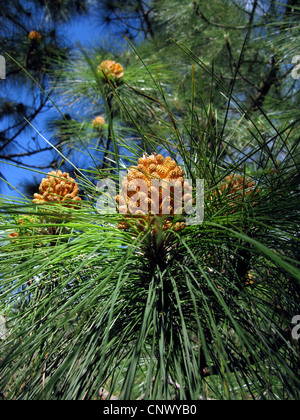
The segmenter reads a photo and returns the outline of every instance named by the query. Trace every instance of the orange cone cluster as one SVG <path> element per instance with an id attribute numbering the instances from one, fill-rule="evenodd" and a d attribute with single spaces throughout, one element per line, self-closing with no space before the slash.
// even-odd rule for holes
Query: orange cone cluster
<path id="1" fill-rule="evenodd" d="M 233 175 L 233 174 L 226 177 L 224 182 L 219 186 L 218 191 L 214 193 L 215 196 L 219 194 L 220 196 L 225 195 L 228 197 L 229 205 L 233 207 L 237 206 L 246 197 L 253 198 L 257 198 L 259 194 L 259 190 L 256 187 L 255 183 L 249 180 L 245 177 L 241 175 Z M 254 200 L 251 203 L 253 207 L 257 204 Z"/>
<path id="2" fill-rule="evenodd" d="M 92 125 L 93 123 L 93 128 L 97 130 L 101 130 L 105 125 L 106 124 L 104 118 L 101 116 L 96 116 L 94 119 Z"/>
<path id="3" fill-rule="evenodd" d="M 17 244 L 20 243 L 17 239 L 17 238 L 30 237 L 32 238 L 34 234 L 38 233 L 39 234 L 43 233 L 43 229 L 41 229 L 33 228 L 31 225 L 36 222 L 35 217 L 31 217 L 30 215 L 22 215 L 17 219 L 16 224 L 20 226 L 19 229 L 18 227 L 19 232 L 14 232 L 10 233 L 8 237 L 13 240 L 13 242 Z M 42 245 L 40 244 L 35 244 L 38 245 Z M 21 245 L 24 246 L 24 244 Z"/>
<path id="4" fill-rule="evenodd" d="M 156 219 L 150 216 L 153 215 L 163 216 L 163 230 L 169 229 L 173 224 L 172 217 L 175 214 L 185 214 L 184 210 L 180 210 L 186 205 L 191 207 L 193 200 L 192 193 L 192 187 L 184 179 L 184 170 L 169 156 L 165 158 L 161 155 L 152 154 L 152 156 L 140 158 L 136 167 L 131 167 L 127 175 L 123 182 L 120 195 L 116 196 L 116 200 L 119 206 L 119 213 L 126 214 L 125 218 L 133 218 L 127 214 L 133 215 L 139 222 L 139 230 L 144 230 L 147 223 L 154 224 Z M 179 231 L 186 227 L 184 223 L 178 222 L 173 225 L 175 231 Z M 130 225 L 126 222 L 121 222 L 117 225 L 119 229 L 127 229 Z M 146 192 L 140 188 L 140 180 L 144 181 L 147 188 Z"/>
<path id="5" fill-rule="evenodd" d="M 39 194 L 35 192 L 33 202 L 37 204 L 42 203 L 52 203 L 50 202 L 64 203 L 68 204 L 71 208 L 72 203 L 78 203 L 82 199 L 76 195 L 80 192 L 77 183 L 73 180 L 68 173 L 59 170 L 57 171 L 51 171 L 47 176 L 47 178 L 43 178 L 41 183 L 39 187 Z"/>
<path id="6" fill-rule="evenodd" d="M 32 41 L 36 41 L 38 42 L 40 41 L 42 37 L 40 33 L 37 31 L 31 31 L 28 36 L 28 39 Z"/>
<path id="7" fill-rule="evenodd" d="M 246 178 L 241 175 L 231 175 L 226 177 L 225 181 L 220 187 L 219 192 L 222 193 L 226 192 L 226 194 L 231 194 L 233 199 L 238 199 L 245 195 L 254 194 L 255 184 L 253 181 L 250 181 Z M 256 192 L 257 194 L 257 189 Z"/>
<path id="8" fill-rule="evenodd" d="M 98 67 L 98 71 L 100 75 L 104 77 L 103 72 L 109 79 L 116 80 L 120 80 L 124 75 L 124 70 L 122 65 L 121 64 L 111 60 L 106 60 L 101 63 Z"/>

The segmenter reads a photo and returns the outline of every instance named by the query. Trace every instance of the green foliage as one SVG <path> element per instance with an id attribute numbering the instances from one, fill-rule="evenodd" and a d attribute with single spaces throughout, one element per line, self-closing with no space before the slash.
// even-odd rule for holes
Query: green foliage
<path id="1" fill-rule="evenodd" d="M 0 389 L 7 399 L 101 399 L 101 388 L 121 399 L 235 399 L 299 400 L 300 391 L 299 343 L 292 335 L 292 320 L 299 310 L 300 284 L 299 249 L 299 110 L 296 96 L 285 91 L 290 82 L 295 90 L 300 87 L 286 74 L 278 91 L 273 79 L 284 73 L 281 55 L 287 31 L 294 31 L 293 16 L 288 13 L 280 24 L 275 14 L 269 19 L 265 34 L 258 32 L 268 17 L 254 13 L 266 3 L 254 1 L 252 10 L 244 10 L 241 2 L 217 2 L 203 6 L 204 2 L 176 2 L 153 2 L 154 11 L 151 23 L 155 36 L 129 48 L 125 52 L 109 53 L 105 45 L 92 47 L 88 52 L 82 49 L 65 66 L 55 90 L 60 107 L 69 106 L 69 113 L 52 123 L 63 140 L 63 147 L 55 150 L 74 167 L 83 200 L 77 208 L 50 203 L 34 205 L 29 198 L 11 202 L 11 198 L 1 197 L 1 254 L 0 312 L 7 319 L 7 337 L 1 342 Z M 138 233 L 133 228 L 117 229 L 123 215 L 98 213 L 97 202 L 101 194 L 96 182 L 108 177 L 117 181 L 119 170 L 136 163 L 145 151 L 170 155 L 184 170 L 186 179 L 204 179 L 204 221 L 199 225 L 188 225 L 180 233 L 172 228 L 165 231 L 146 229 Z M 107 58 L 122 63 L 125 75 L 117 84 L 100 76 L 96 68 Z M 265 48 L 276 40 L 276 75 L 271 77 L 259 49 L 253 59 L 257 36 Z M 101 133 L 93 128 L 92 120 L 101 114 L 107 122 Z M 89 168 L 81 169 L 74 164 L 77 153 L 90 161 Z M 257 89 L 256 78 L 262 68 L 266 71 L 261 80 L 263 85 L 270 84 L 268 92 Z M 205 46 L 206 36 L 213 37 L 215 50 L 210 42 Z M 282 32 L 270 36 L 278 26 Z"/>

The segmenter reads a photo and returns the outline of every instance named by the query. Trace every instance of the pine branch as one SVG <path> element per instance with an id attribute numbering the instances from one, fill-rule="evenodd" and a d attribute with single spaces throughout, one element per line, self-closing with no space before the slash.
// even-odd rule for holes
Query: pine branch
<path id="1" fill-rule="evenodd" d="M 263 27 L 265 25 L 262 23 L 253 25 L 253 16 L 255 15 L 250 15 L 249 23 L 247 25 L 237 26 L 220 24 L 220 23 L 213 22 L 205 16 L 201 10 L 200 10 L 199 6 L 196 2 L 196 0 L 192 0 L 195 8 L 195 14 L 202 20 L 209 25 L 212 26 L 225 29 L 232 30 L 244 30 L 246 29 Z M 255 0 L 255 7 L 253 7 L 254 13 L 257 6 L 258 0 Z"/>
<path id="2" fill-rule="evenodd" d="M 275 56 L 273 56 L 271 60 L 271 68 L 270 70 L 264 79 L 259 88 L 259 92 L 256 97 L 252 99 L 253 101 L 251 105 L 251 109 L 255 111 L 258 107 L 262 107 L 267 96 L 270 90 L 273 85 L 277 85 L 279 82 L 278 74 L 280 66 L 279 62 Z"/>
<path id="3" fill-rule="evenodd" d="M 28 124 L 29 123 L 25 123 L 11 138 L 7 139 L 6 140 L 0 147 L 0 152 L 2 151 L 11 143 L 27 128 Z M 28 118 L 29 121 L 33 121 L 43 109 L 45 106 L 48 100 L 47 96 L 46 98 L 41 101 L 39 106 L 36 109 Z M 12 128 L 8 128 L 7 130 L 1 132 L 1 136 L 2 135 L 7 131 L 11 129 Z"/>
<path id="4" fill-rule="evenodd" d="M 50 147 L 46 147 L 37 150 L 14 154 L 7 154 L 1 155 L 0 153 L 0 158 L 3 159 L 10 160 L 14 158 L 18 158 L 31 156 L 35 154 L 40 153 L 47 151 L 54 150 Z"/>
<path id="5" fill-rule="evenodd" d="M 145 10 L 142 0 L 137 0 L 138 8 L 139 11 L 141 11 L 141 14 L 142 18 L 146 25 L 147 30 L 146 28 L 145 35 L 150 34 L 151 38 L 155 39 L 155 34 L 152 25 L 149 15 L 151 13 L 152 9 L 150 8 L 147 10 Z"/>

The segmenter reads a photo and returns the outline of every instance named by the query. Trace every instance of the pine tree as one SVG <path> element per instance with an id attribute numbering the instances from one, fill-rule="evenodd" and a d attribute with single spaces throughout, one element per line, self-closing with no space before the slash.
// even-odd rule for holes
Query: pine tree
<path id="1" fill-rule="evenodd" d="M 63 149 L 58 150 L 62 160 L 71 150 L 88 160 L 90 167 L 82 169 L 67 159 L 78 175 L 76 179 L 61 171 L 53 171 L 44 177 L 34 197 L 15 203 L 2 199 L 1 294 L 1 312 L 7 320 L 7 337 L 1 342 L 0 389 L 6 399 L 114 399 L 171 400 L 234 399 L 299 400 L 299 346 L 293 322 L 299 310 L 299 94 L 299 82 L 291 64 L 299 46 L 299 7 L 296 2 L 279 3 L 272 1 L 217 1 L 209 3 L 198 0 L 136 1 L 98 2 L 102 21 L 120 23 L 120 33 L 87 50 L 80 47 L 62 67 L 59 81 L 52 82 L 60 106 L 68 105 L 72 115 L 52 122 L 58 136 L 66 141 Z M 200 207 L 200 221 L 191 211 L 191 206 Z M 107 199 L 116 212 L 103 207 Z M 120 38 L 127 29 L 127 46 Z M 176 206 L 183 202 L 184 210 L 177 213 Z M 120 171 L 125 171 L 125 178 L 119 182 Z M 170 188 L 169 200 L 163 193 Z M 205 216 L 201 222 L 201 203 Z"/>

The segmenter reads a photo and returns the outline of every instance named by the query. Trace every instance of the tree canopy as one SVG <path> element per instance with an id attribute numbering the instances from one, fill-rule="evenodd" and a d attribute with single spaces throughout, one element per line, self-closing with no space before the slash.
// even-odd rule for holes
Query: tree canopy
<path id="1" fill-rule="evenodd" d="M 299 311 L 299 173 L 300 83 L 299 0 L 218 0 L 209 3 L 201 0 L 103 0 L 82 2 L 60 1 L 9 2 L 1 12 L 1 40 L 8 67 L 0 104 L 1 120 L 0 154 L 2 183 L 7 165 L 26 166 L 26 176 L 35 182 L 15 198 L 1 195 L 0 278 L 0 315 L 5 318 L 5 337 L 1 337 L 0 390 L 4 399 L 197 400 L 209 399 L 298 400 L 300 389 L 299 337 L 294 323 Z M 102 27 L 103 38 L 77 45 L 62 37 L 62 25 L 85 13 Z M 45 109 L 50 113 L 45 125 L 50 135 L 47 139 L 34 123 Z M 51 150 L 50 162 L 36 162 L 36 155 Z M 25 129 L 35 139 L 25 145 L 19 141 Z"/>

